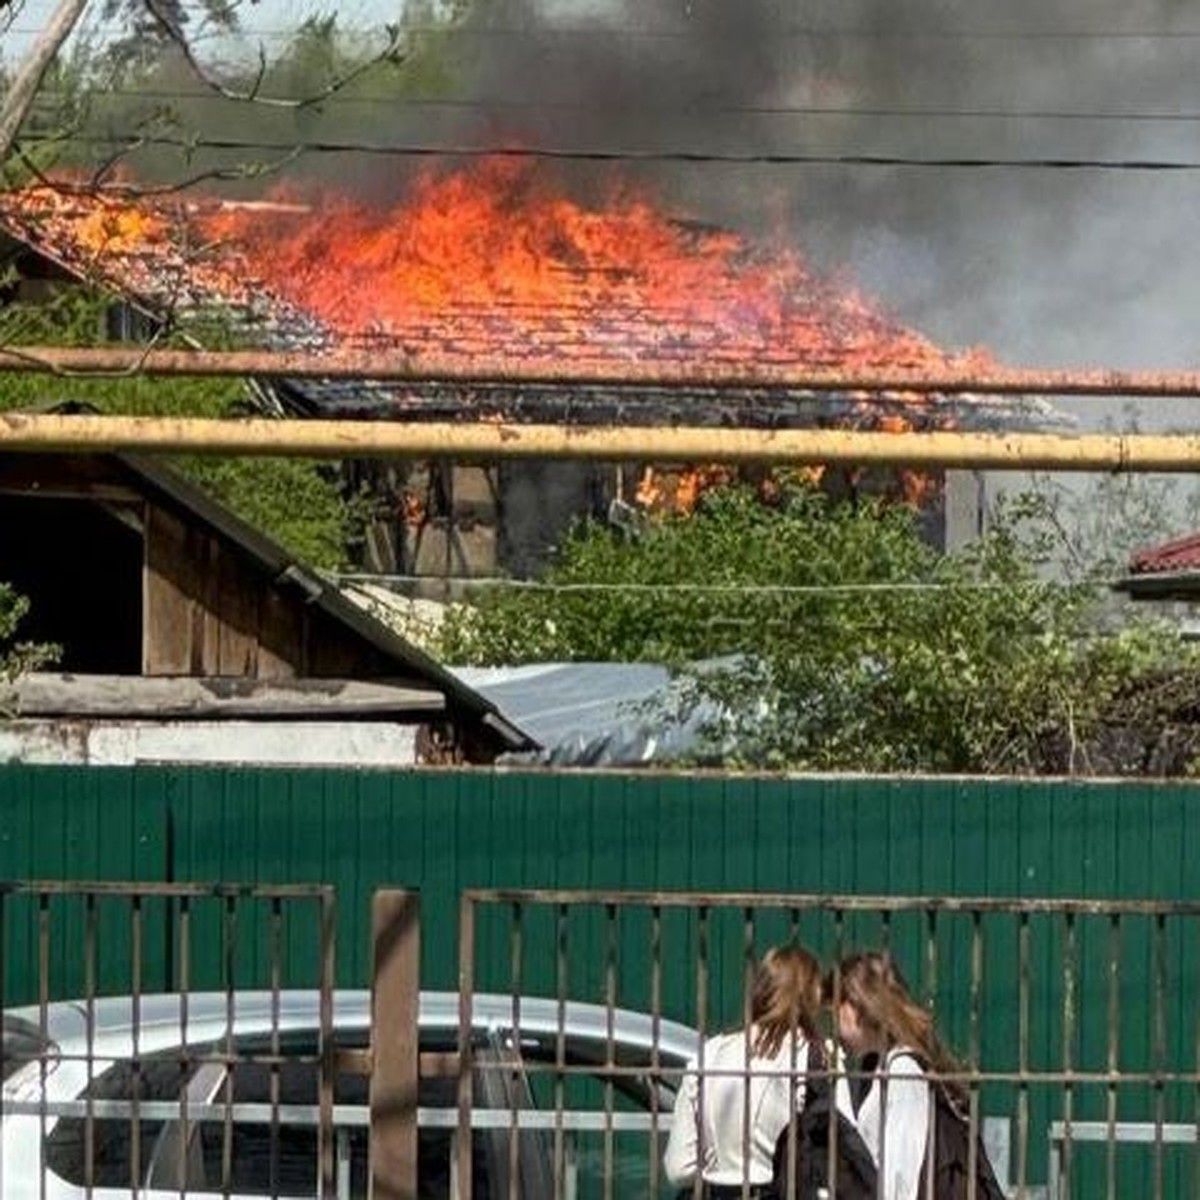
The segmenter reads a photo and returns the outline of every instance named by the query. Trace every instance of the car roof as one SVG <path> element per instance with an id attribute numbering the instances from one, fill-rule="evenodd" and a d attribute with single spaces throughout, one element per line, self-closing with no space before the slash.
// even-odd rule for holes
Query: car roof
<path id="1" fill-rule="evenodd" d="M 305 990 L 162 993 L 52 1002 L 45 1009 L 45 1033 L 63 1055 L 113 1058 L 131 1054 L 135 1043 L 139 1055 L 166 1050 L 185 1042 L 200 1043 L 228 1036 L 231 1010 L 233 1031 L 238 1037 L 316 1031 L 321 1025 L 320 993 L 314 989 Z M 479 993 L 472 998 L 472 1026 L 478 1032 L 507 1033 L 517 1028 L 520 1037 L 553 1036 L 561 1026 L 567 1039 L 605 1042 L 609 1039 L 610 1009 L 604 1005 L 552 998 L 520 996 L 518 1006 L 511 995 Z M 624 1048 L 649 1051 L 656 1046 L 661 1055 L 683 1061 L 695 1056 L 701 1035 L 684 1024 L 646 1013 L 614 1007 L 611 1011 L 612 1040 Z M 418 1018 L 420 1030 L 456 1034 L 460 1023 L 458 992 L 421 991 Z M 336 1031 L 366 1030 L 371 1025 L 371 992 L 341 989 L 333 993 L 332 1025 Z M 41 1030 L 41 1009 L 34 1006 L 6 1011 L 5 1018 Z"/>

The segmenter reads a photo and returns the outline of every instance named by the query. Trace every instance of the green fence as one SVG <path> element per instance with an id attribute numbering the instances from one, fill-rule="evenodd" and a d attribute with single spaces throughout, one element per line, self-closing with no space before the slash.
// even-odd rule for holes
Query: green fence
<path id="1" fill-rule="evenodd" d="M 457 895 L 467 887 L 637 888 L 899 895 L 1191 899 L 1200 894 L 1200 864 L 1190 850 L 1200 832 L 1200 786 L 1182 785 L 851 778 L 666 777 L 658 775 L 169 768 L 0 767 L 0 877 L 261 883 L 322 882 L 336 886 L 339 905 L 339 960 L 342 982 L 362 985 L 367 976 L 369 898 L 381 884 L 420 887 L 425 917 L 423 976 L 428 986 L 454 987 Z"/>
<path id="2" fill-rule="evenodd" d="M 938 897 L 1142 899 L 1178 902 L 1197 899 L 1200 870 L 1191 852 L 1200 819 L 1200 787 L 1184 784 L 589 774 L 169 768 L 99 769 L 0 766 L 0 878 L 330 884 L 336 888 L 338 977 L 345 986 L 367 985 L 370 897 L 376 887 L 398 884 L 422 889 L 422 986 L 456 987 L 459 895 L 466 888 L 635 889 Z M 1199 1046 L 1194 988 L 1199 946 L 1190 928 L 1127 918 L 1121 933 L 1121 963 L 1128 985 L 1119 992 L 1119 1069 L 1195 1070 Z M 1064 926 L 1046 922 L 1030 931 L 1030 1054 L 1049 1065 L 1064 1054 Z M 1108 932 L 1092 924 L 1078 930 L 1078 1016 L 1071 1053 L 1077 1066 L 1107 1064 L 1111 1036 Z M 1017 1044 L 1012 980 L 1021 971 L 1017 927 L 990 934 L 985 969 L 1001 1001 L 981 1039 L 1002 1058 Z M 938 1016 L 963 1051 L 970 1035 L 961 969 L 971 933 L 963 917 L 940 927 Z M 714 929 L 709 962 L 711 1023 L 737 1018 L 744 959 L 743 931 L 736 915 Z M 237 987 L 261 984 L 266 944 L 247 932 L 231 959 L 216 939 L 198 940 L 192 985 L 227 983 L 231 961 Z M 38 982 L 31 913 L 10 902 L 5 907 L 5 1004 L 31 998 Z M 893 922 L 859 918 L 839 936 L 859 944 L 890 940 L 916 981 L 925 978 L 924 928 L 918 917 Z M 572 996 L 601 998 L 606 933 L 602 923 L 572 939 Z M 553 983 L 553 932 L 529 926 L 523 987 L 550 992 Z M 168 930 L 146 938 L 142 986 L 172 988 L 179 962 Z M 1061 1095 L 1029 1096 L 1031 1180 L 1043 1173 L 1046 1122 L 1062 1112 Z M 508 944 L 500 934 L 479 948 L 479 986 L 505 987 Z M 663 980 L 668 1016 L 691 1018 L 692 968 L 682 955 L 677 978 Z M 51 948 L 51 990 L 69 995 L 80 979 L 67 938 Z M 1170 1150 L 1172 1190 L 1195 1192 L 1198 1153 L 1191 1147 Z M 1174 1085 L 1164 1096 L 1169 1120 L 1195 1121 L 1200 1088 Z M 1105 1116 L 1106 1090 L 1088 1087 L 1074 1096 L 1076 1118 Z M 630 964 L 646 950 L 644 920 L 619 931 L 620 952 Z M 103 987 L 127 990 L 127 962 L 118 952 L 104 959 Z M 1147 1089 L 1119 1107 L 1123 1120 L 1150 1117 L 1155 1094 Z M 836 943 L 827 921 L 799 931 L 828 954 Z M 1156 1012 L 1149 978 L 1165 971 L 1163 1012 Z M 767 923 L 759 933 L 766 940 L 791 935 Z M 312 938 L 297 934 L 298 955 Z M 632 991 L 620 1001 L 638 1007 Z"/>

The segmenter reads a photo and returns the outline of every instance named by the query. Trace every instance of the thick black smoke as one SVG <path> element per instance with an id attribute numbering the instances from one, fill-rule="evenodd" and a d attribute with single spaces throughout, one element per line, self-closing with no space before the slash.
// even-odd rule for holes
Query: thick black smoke
<path id="1" fill-rule="evenodd" d="M 682 216 L 727 225 L 755 238 L 783 237 L 824 271 L 842 272 L 891 313 L 950 347 L 985 345 L 1010 363 L 1134 367 L 1196 366 L 1200 357 L 1193 315 L 1200 277 L 1200 242 L 1193 229 L 1200 202 L 1200 172 L 1146 171 L 1127 164 L 1196 159 L 1200 93 L 1193 61 L 1200 46 L 1200 11 L 1191 0 L 769 0 L 474 0 L 451 32 L 426 40 L 401 97 L 384 104 L 331 104 L 290 117 L 298 137 L 413 146 L 483 148 L 501 145 L 632 156 L 628 162 L 538 162 L 587 200 L 618 182 L 649 190 Z M 306 157 L 305 169 L 380 201 L 399 201 L 414 172 L 455 160 L 349 154 Z M 1149 425 L 1180 408 L 1159 403 L 1145 418 Z M 863 157 L 910 160 L 908 165 L 866 165 Z M 1105 413 L 1104 405 L 1083 402 L 1081 411 Z"/>

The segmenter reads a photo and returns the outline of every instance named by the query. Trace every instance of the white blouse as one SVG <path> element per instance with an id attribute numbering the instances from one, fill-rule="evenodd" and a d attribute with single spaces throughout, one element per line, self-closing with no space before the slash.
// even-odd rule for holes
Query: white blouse
<path id="1" fill-rule="evenodd" d="M 808 1042 L 801 1034 L 793 1041 L 786 1038 L 778 1053 L 770 1059 L 751 1054 L 747 1087 L 747 1036 L 743 1030 L 706 1039 L 704 1046 L 704 1082 L 700 1089 L 696 1060 L 690 1063 L 676 1098 L 674 1114 L 663 1163 L 668 1181 L 677 1188 L 690 1184 L 698 1172 L 706 1182 L 719 1185 L 764 1184 L 772 1180 L 774 1151 L 777 1139 L 790 1119 L 793 1093 L 797 1111 L 803 1107 L 805 1089 L 802 1082 L 808 1061 Z M 748 1098 L 750 1118 L 748 1168 L 744 1147 L 744 1119 Z M 799 1082 L 794 1089 L 789 1075 L 795 1062 Z"/>
<path id="2" fill-rule="evenodd" d="M 921 1171 L 926 1153 L 930 1115 L 930 1095 L 924 1072 L 910 1049 L 902 1046 L 891 1049 L 883 1060 L 856 1114 L 852 1103 L 849 1080 L 839 1077 L 836 1087 L 837 1108 L 855 1124 L 876 1165 L 881 1170 L 879 1200 L 917 1200 Z"/>

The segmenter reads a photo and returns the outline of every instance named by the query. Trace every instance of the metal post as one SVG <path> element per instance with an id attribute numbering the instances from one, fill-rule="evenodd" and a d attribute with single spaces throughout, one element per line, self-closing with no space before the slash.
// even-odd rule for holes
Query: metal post
<path id="1" fill-rule="evenodd" d="M 414 1200 L 417 1195 L 420 951 L 419 891 L 381 888 L 372 898 L 372 1039 L 369 1143 L 371 1200 Z"/>

